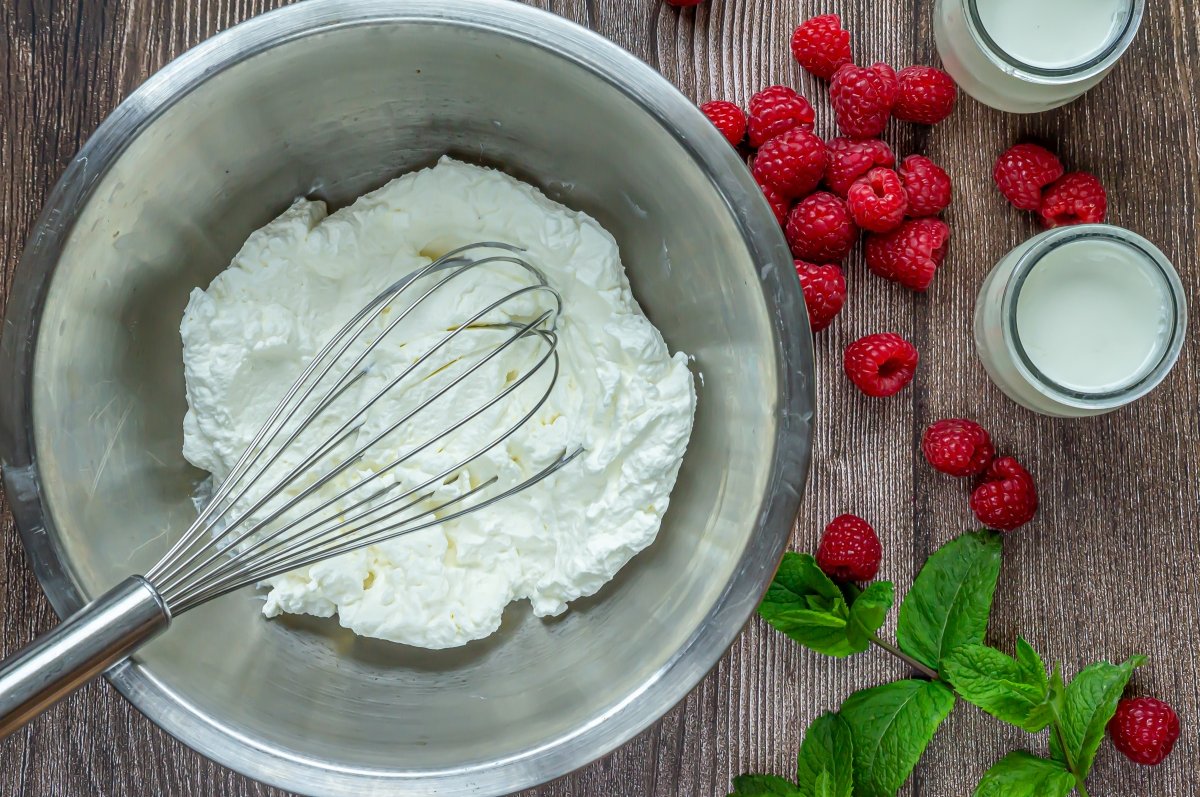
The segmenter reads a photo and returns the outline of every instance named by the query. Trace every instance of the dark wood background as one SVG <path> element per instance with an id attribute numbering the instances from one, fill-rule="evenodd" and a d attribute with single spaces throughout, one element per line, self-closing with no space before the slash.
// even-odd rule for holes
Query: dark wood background
<path id="1" fill-rule="evenodd" d="M 1088 421 L 1049 420 L 1020 409 L 990 385 L 973 351 L 968 325 L 979 281 L 1003 253 L 1036 231 L 1031 218 L 1009 208 L 990 185 L 990 168 L 997 154 L 1021 137 L 1041 138 L 1058 148 L 1069 167 L 1096 172 L 1111 192 L 1110 219 L 1156 241 L 1180 268 L 1193 308 L 1200 309 L 1197 258 L 1200 3 L 1157 0 L 1131 53 L 1101 87 L 1068 108 L 1028 118 L 999 114 L 966 98 L 950 121 L 931 131 L 894 123 L 888 134 L 900 153 L 923 152 L 949 168 L 955 180 L 952 251 L 928 296 L 918 296 L 868 275 L 857 253 L 847 266 L 851 296 L 843 316 L 817 340 L 820 408 L 815 464 L 793 545 L 811 550 L 825 521 L 843 510 L 862 514 L 876 525 L 886 546 L 883 573 L 903 590 L 932 548 L 972 525 L 963 486 L 930 471 L 916 445 L 923 427 L 939 417 L 969 415 L 988 425 L 1002 450 L 1018 455 L 1036 475 L 1043 507 L 1035 522 L 1010 537 L 991 631 L 994 642 L 1009 647 L 1018 632 L 1071 673 L 1092 660 L 1144 651 L 1152 662 L 1135 676 L 1134 691 L 1163 697 L 1178 707 L 1185 731 L 1171 760 L 1156 769 L 1138 768 L 1104 745 L 1091 780 L 1092 794 L 1168 797 L 1197 794 L 1200 624 L 1200 360 L 1196 322 L 1177 370 L 1158 391 L 1131 408 Z M 33 221 L 55 179 L 99 122 L 150 74 L 194 43 L 279 3 L 271 0 L 5 0 L 0 5 L 0 266 L 0 306 Z M 850 691 L 904 674 L 901 666 L 874 652 L 838 662 L 806 652 L 754 620 L 703 684 L 658 724 L 619 752 L 525 797 L 725 795 L 732 775 L 751 770 L 790 774 L 801 731 L 816 714 L 836 707 Z M 792 29 L 803 17 L 836 10 L 851 30 L 860 60 L 936 64 L 931 24 L 933 0 L 715 0 L 683 13 L 656 0 L 538 0 L 537 4 L 591 27 L 647 60 L 697 101 L 723 97 L 744 103 L 757 88 L 776 81 L 797 85 L 817 106 L 821 133 L 833 132 L 825 91 L 793 64 L 786 45 Z M 104 682 L 80 692 L 0 746 L 0 794 L 5 797 L 282 796 L 199 757 L 141 717 Z M 1046 745 L 963 705 L 942 728 L 903 795 L 966 796 L 988 766 L 1011 748 Z M 923 362 L 914 386 L 889 401 L 864 400 L 839 373 L 840 353 L 853 338 L 877 331 L 899 331 L 919 345 Z M 0 651 L 11 652 L 55 624 L 6 512 L 0 530 Z"/>

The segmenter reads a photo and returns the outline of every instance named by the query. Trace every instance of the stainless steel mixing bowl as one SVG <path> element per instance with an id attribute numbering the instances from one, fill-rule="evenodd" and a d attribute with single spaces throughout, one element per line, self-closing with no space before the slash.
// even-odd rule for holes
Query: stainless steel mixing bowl
<path id="1" fill-rule="evenodd" d="M 108 675 L 117 688 L 156 723 L 200 752 L 257 779 L 310 795 L 499 794 L 557 777 L 612 750 L 662 716 L 706 674 L 748 619 L 785 545 L 806 475 L 813 408 L 811 343 L 800 291 L 780 229 L 736 154 L 687 99 L 650 68 L 604 39 L 549 14 L 498 0 L 312 1 L 262 16 L 215 37 L 169 64 L 114 111 L 68 168 L 32 236 L 13 291 L 3 337 L 0 389 L 4 478 L 31 561 L 57 612 L 65 613 L 157 559 L 195 514 L 189 497 L 201 476 L 180 457 L 184 396 L 178 326 L 188 293 L 220 272 L 247 235 L 304 193 L 341 203 L 445 152 L 512 170 L 567 204 L 593 214 L 618 238 L 637 298 L 673 348 L 695 354 L 700 400 L 694 435 L 659 539 L 600 593 L 554 621 L 533 618 L 525 605 L 511 606 L 499 634 L 457 650 L 430 652 L 351 636 L 330 619 L 263 620 L 252 591 L 231 595 L 181 617 L 167 634 Z"/>

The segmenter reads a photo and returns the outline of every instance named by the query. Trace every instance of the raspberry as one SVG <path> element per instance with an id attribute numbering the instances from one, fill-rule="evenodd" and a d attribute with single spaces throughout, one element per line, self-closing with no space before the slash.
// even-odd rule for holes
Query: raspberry
<path id="1" fill-rule="evenodd" d="M 845 202 L 829 192 L 818 192 L 807 197 L 792 208 L 785 227 L 785 234 L 793 254 L 796 258 L 819 263 L 841 262 L 849 253 L 858 239 L 859 231 Z"/>
<path id="2" fill-rule="evenodd" d="M 908 216 L 915 218 L 938 215 L 950 204 L 952 196 L 952 185 L 949 175 L 929 158 L 919 155 L 912 155 L 904 159 L 899 171 L 908 200 Z"/>
<path id="3" fill-rule="evenodd" d="M 743 111 L 736 104 L 725 101 L 711 101 L 700 106 L 701 110 L 734 147 L 739 145 L 745 136 L 747 128 L 747 118 Z"/>
<path id="4" fill-rule="evenodd" d="M 878 233 L 888 232 L 897 228 L 903 222 L 908 206 L 908 200 L 899 175 L 891 169 L 876 168 L 853 184 L 848 193 L 847 202 L 854 220 L 861 228 Z"/>
<path id="5" fill-rule="evenodd" d="M 772 186 L 761 181 L 755 173 L 755 178 L 761 189 L 777 220 L 781 227 L 786 223 L 787 217 L 791 207 L 791 201 Z"/>
<path id="6" fill-rule="evenodd" d="M 795 128 L 767 141 L 760 149 L 755 158 L 752 169 L 760 184 L 769 184 L 785 197 L 794 198 L 807 194 L 817 187 L 824 173 L 828 158 L 826 146 L 822 140 L 809 130 L 802 128 Z"/>
<path id="7" fill-rule="evenodd" d="M 803 68 L 818 78 L 829 80 L 841 66 L 852 63 L 852 58 L 849 33 L 841 28 L 840 16 L 833 14 L 827 14 L 809 19 L 796 28 L 791 40 L 791 49 L 795 58 Z"/>
<path id="8" fill-rule="evenodd" d="M 872 580 L 878 572 L 882 556 L 882 546 L 874 529 L 863 519 L 851 514 L 843 514 L 833 519 L 824 530 L 816 554 L 816 560 L 820 569 L 832 579 L 843 582 L 863 582 Z"/>
<path id="9" fill-rule="evenodd" d="M 1028 211 L 1038 211 L 1041 205 L 1043 189 L 1061 177 L 1065 171 L 1057 156 L 1041 146 L 1026 143 L 1016 145 L 1001 155 L 994 168 L 993 177 L 1001 193 L 1017 208 Z"/>
<path id="10" fill-rule="evenodd" d="M 765 142 L 794 128 L 801 127 L 809 130 L 813 129 L 815 121 L 815 113 L 809 102 L 792 88 L 781 85 L 774 85 L 766 88 L 752 96 L 749 105 L 749 113 L 748 127 L 750 143 L 753 147 L 761 147 Z"/>
<path id="11" fill-rule="evenodd" d="M 1144 697 L 1132 699 L 1127 698 L 1120 701 L 1115 714 L 1107 726 L 1114 746 L 1135 763 L 1150 766 L 1159 764 L 1170 754 L 1180 733 L 1180 723 L 1176 712 L 1167 704 L 1154 698 Z"/>
<path id="12" fill-rule="evenodd" d="M 1039 214 L 1044 225 L 1049 228 L 1078 224 L 1102 223 L 1106 217 L 1107 207 L 1107 198 L 1105 190 L 1097 178 L 1085 172 L 1073 172 L 1065 175 L 1050 186 L 1042 196 Z"/>
<path id="13" fill-rule="evenodd" d="M 846 299 L 846 283 L 841 269 L 834 264 L 817 265 L 796 259 L 795 265 L 802 289 L 812 332 L 816 333 L 828 327 L 841 310 Z"/>
<path id="14" fill-rule="evenodd" d="M 828 145 L 829 159 L 824 178 L 829 188 L 838 195 L 845 199 L 852 184 L 874 167 L 892 168 L 895 164 L 895 158 L 890 148 L 884 141 L 877 139 L 862 140 L 840 137 L 830 141 Z"/>
<path id="15" fill-rule="evenodd" d="M 839 128 L 843 134 L 852 138 L 871 138 L 879 136 L 885 129 L 896 101 L 899 88 L 897 76 L 889 65 L 878 63 L 870 67 L 859 67 L 852 64 L 842 66 L 833 76 L 830 96 Z"/>
<path id="16" fill-rule="evenodd" d="M 869 235 L 866 244 L 866 260 L 870 269 L 879 276 L 899 283 L 913 290 L 920 291 L 927 290 L 947 251 L 950 234 L 949 228 L 942 220 L 931 218 L 907 220 L 897 229 L 889 233 Z"/>
<path id="17" fill-rule="evenodd" d="M 922 450 L 928 462 L 938 471 L 956 477 L 965 477 L 978 475 L 986 469 L 995 457 L 995 451 L 987 431 L 977 423 L 966 419 L 944 419 L 934 423 L 925 430 L 922 441 Z"/>
<path id="18" fill-rule="evenodd" d="M 911 382 L 919 361 L 919 355 L 914 345 L 895 333 L 884 333 L 864 337 L 849 345 L 844 356 L 844 368 L 848 377 L 864 394 L 874 397 L 887 397 L 897 393 Z"/>
<path id="19" fill-rule="evenodd" d="M 899 87 L 898 76 L 895 70 L 888 64 L 881 62 L 877 62 L 870 67 L 876 71 L 890 88 L 889 90 L 898 98 Z M 894 108 L 894 99 L 892 104 Z"/>
<path id="20" fill-rule="evenodd" d="M 1030 521 L 1036 513 L 1038 502 L 1034 481 L 1026 469 L 1013 457 L 1004 457 L 993 461 L 984 474 L 981 482 L 975 489 L 970 498 L 970 507 L 980 521 L 988 527 L 1006 531 L 1010 531 Z"/>
<path id="21" fill-rule="evenodd" d="M 953 110 L 957 97 L 957 87 L 952 77 L 944 71 L 926 66 L 911 66 L 901 70 L 898 74 L 899 91 L 893 112 L 897 119 L 929 125 L 937 124 L 947 118 Z"/>

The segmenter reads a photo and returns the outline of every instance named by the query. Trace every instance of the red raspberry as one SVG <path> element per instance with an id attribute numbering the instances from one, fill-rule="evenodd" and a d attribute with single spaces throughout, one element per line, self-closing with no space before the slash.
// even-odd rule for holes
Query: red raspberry
<path id="1" fill-rule="evenodd" d="M 895 164 L 895 158 L 891 149 L 884 141 L 878 139 L 858 140 L 842 137 L 831 140 L 828 145 L 829 160 L 824 179 L 829 188 L 838 195 L 845 198 L 852 184 L 874 167 L 892 168 Z"/>
<path id="2" fill-rule="evenodd" d="M 908 199 L 899 175 L 891 169 L 875 168 L 853 184 L 848 193 L 847 202 L 854 220 L 861 228 L 878 233 L 888 232 L 897 228 L 903 222 L 908 206 Z"/>
<path id="3" fill-rule="evenodd" d="M 791 40 L 791 49 L 795 58 L 803 68 L 818 78 L 829 80 L 841 66 L 852 63 L 852 58 L 849 33 L 841 28 L 840 16 L 833 14 L 828 14 L 809 19 L 796 28 Z"/>
<path id="4" fill-rule="evenodd" d="M 886 127 L 899 91 L 898 79 L 891 67 L 885 64 L 878 63 L 870 67 L 859 67 L 852 64 L 842 66 L 833 76 L 830 96 L 839 128 L 844 135 L 854 138 L 873 138 L 879 136 Z"/>
<path id="5" fill-rule="evenodd" d="M 947 251 L 950 234 L 949 226 L 939 219 L 921 218 L 906 221 L 897 229 L 889 233 L 868 235 L 866 246 L 866 260 L 869 267 L 876 274 L 917 291 L 927 290 Z"/>
<path id="6" fill-rule="evenodd" d="M 794 128 L 801 127 L 809 130 L 813 129 L 815 121 L 815 113 L 809 102 L 792 88 L 781 85 L 774 85 L 766 88 L 752 96 L 749 105 L 749 116 L 748 127 L 750 144 L 754 147 L 761 147 L 765 142 Z"/>
<path id="7" fill-rule="evenodd" d="M 890 88 L 889 90 L 897 96 L 899 91 L 899 85 L 897 72 L 888 64 L 881 62 L 877 62 L 870 67 L 876 71 Z"/>
<path id="8" fill-rule="evenodd" d="M 761 184 L 769 184 L 786 197 L 793 198 L 806 195 L 817 187 L 824 173 L 828 158 L 827 150 L 823 141 L 808 129 L 795 128 L 766 142 L 758 151 L 751 169 Z"/>
<path id="9" fill-rule="evenodd" d="M 970 498 L 970 507 L 980 521 L 988 527 L 1009 531 L 1027 523 L 1035 516 L 1038 505 L 1038 499 L 1033 479 L 1026 469 L 1012 456 L 995 459 L 985 472 L 982 481 L 975 489 Z"/>
<path id="10" fill-rule="evenodd" d="M 1127 698 L 1120 701 L 1115 714 L 1107 726 L 1114 746 L 1135 763 L 1150 766 L 1159 764 L 1170 754 L 1180 733 L 1180 723 L 1176 712 L 1167 704 L 1154 698 L 1144 697 L 1132 699 Z"/>
<path id="11" fill-rule="evenodd" d="M 736 104 L 725 101 L 711 101 L 700 106 L 701 110 L 733 146 L 738 146 L 745 136 L 747 128 L 747 118 L 744 112 Z"/>
<path id="12" fill-rule="evenodd" d="M 898 74 L 899 92 L 893 112 L 897 119 L 929 125 L 937 124 L 947 118 L 953 110 L 957 97 L 957 87 L 952 77 L 944 71 L 926 66 L 911 66 L 901 70 Z"/>
<path id="13" fill-rule="evenodd" d="M 864 394 L 874 397 L 887 397 L 897 393 L 911 382 L 919 361 L 919 355 L 914 345 L 895 333 L 884 333 L 864 337 L 849 345 L 844 356 L 844 368 L 848 377 Z"/>
<path id="14" fill-rule="evenodd" d="M 922 450 L 928 462 L 938 471 L 956 477 L 965 477 L 978 475 L 986 469 L 995 457 L 995 451 L 987 431 L 977 423 L 966 419 L 944 419 L 934 423 L 925 430 L 922 441 Z"/>
<path id="15" fill-rule="evenodd" d="M 1102 223 L 1105 219 L 1107 210 L 1107 198 L 1105 190 L 1099 180 L 1093 175 L 1083 172 L 1074 172 L 1063 176 L 1049 187 L 1042 197 L 1039 214 L 1044 225 L 1051 228 L 1069 225 Z"/>
<path id="16" fill-rule="evenodd" d="M 824 530 L 815 557 L 819 568 L 832 579 L 842 582 L 863 582 L 872 580 L 878 572 L 882 556 L 882 546 L 874 529 L 862 518 L 849 514 L 843 514 L 833 519 Z"/>
<path id="17" fill-rule="evenodd" d="M 828 327 L 841 310 L 846 298 L 846 283 L 841 269 L 834 264 L 817 265 L 796 259 L 795 265 L 802 289 L 812 332 L 816 333 Z"/>
<path id="18" fill-rule="evenodd" d="M 829 192 L 818 192 L 807 197 L 792 208 L 785 227 L 785 234 L 793 254 L 796 258 L 819 263 L 841 262 L 849 253 L 859 237 L 859 231 L 845 202 Z"/>
<path id="19" fill-rule="evenodd" d="M 1016 145 L 1001 155 L 994 168 L 993 177 L 1001 193 L 1017 208 L 1028 211 L 1037 211 L 1041 205 L 1043 189 L 1062 176 L 1065 171 L 1057 156 L 1041 146 L 1027 143 Z"/>
<path id="20" fill-rule="evenodd" d="M 782 227 L 786 222 L 791 207 L 791 203 L 790 199 L 782 194 L 770 185 L 762 182 L 755 173 L 755 178 L 760 187 L 778 222 Z"/>
<path id="21" fill-rule="evenodd" d="M 938 215 L 950 204 L 952 196 L 952 184 L 948 174 L 927 157 L 919 155 L 912 155 L 904 159 L 899 171 L 908 200 L 908 216 L 915 218 Z"/>

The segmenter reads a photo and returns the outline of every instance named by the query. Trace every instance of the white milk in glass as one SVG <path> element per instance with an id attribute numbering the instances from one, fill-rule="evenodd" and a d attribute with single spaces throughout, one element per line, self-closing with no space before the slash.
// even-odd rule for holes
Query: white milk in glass
<path id="1" fill-rule="evenodd" d="M 1107 239 L 1084 238 L 1047 252 L 1025 278 L 1016 306 L 1016 333 L 1031 364 L 1051 382 L 1078 393 L 1112 393 L 1143 379 L 1161 359 L 1169 338 L 1171 317 L 1170 296 L 1164 279 L 1153 264 L 1122 244 Z"/>
<path id="2" fill-rule="evenodd" d="M 1130 44 L 1140 24 L 1145 0 L 936 0 L 934 25 L 937 44 L 945 66 L 963 89 L 980 101 L 1000 109 L 1015 112 L 1038 112 L 1074 100 L 1104 78 Z"/>
<path id="3" fill-rule="evenodd" d="M 1046 232 L 1018 247 L 998 264 L 983 285 L 976 308 L 976 341 L 983 364 L 997 385 L 1016 402 L 1044 414 L 1067 416 L 1095 415 L 1126 405 L 1158 385 L 1178 357 L 1186 324 L 1186 307 L 1177 273 L 1159 250 L 1139 236 L 1109 225 L 1085 225 Z"/>

